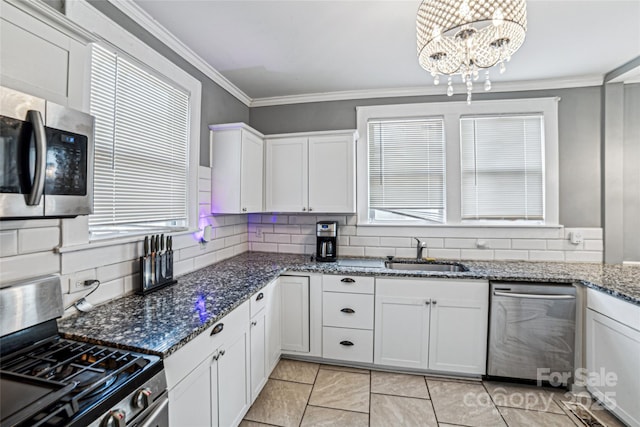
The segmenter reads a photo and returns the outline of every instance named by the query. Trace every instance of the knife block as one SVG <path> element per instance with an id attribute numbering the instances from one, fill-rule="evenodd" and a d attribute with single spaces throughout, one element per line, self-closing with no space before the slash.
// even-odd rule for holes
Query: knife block
<path id="1" fill-rule="evenodd" d="M 144 256 L 139 258 L 140 270 L 138 285 L 135 293 L 144 295 L 167 286 L 177 283 L 173 276 L 173 250 L 168 250 L 161 253 Z"/>

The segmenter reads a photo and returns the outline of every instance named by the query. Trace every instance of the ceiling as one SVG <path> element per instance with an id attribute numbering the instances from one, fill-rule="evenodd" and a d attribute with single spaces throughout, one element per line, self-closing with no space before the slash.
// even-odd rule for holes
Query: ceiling
<path id="1" fill-rule="evenodd" d="M 416 40 L 415 19 L 419 1 L 390 0 L 386 1 L 327 1 L 299 0 L 295 1 L 145 0 L 134 0 L 138 6 L 252 99 L 344 91 L 397 89 L 432 85 L 432 79 L 418 64 L 416 56 Z M 601 76 L 640 55 L 640 0 L 568 1 L 528 0 L 528 30 L 525 43 L 512 59 L 503 75 L 496 71 L 491 74 L 493 82 L 519 82 Z"/>

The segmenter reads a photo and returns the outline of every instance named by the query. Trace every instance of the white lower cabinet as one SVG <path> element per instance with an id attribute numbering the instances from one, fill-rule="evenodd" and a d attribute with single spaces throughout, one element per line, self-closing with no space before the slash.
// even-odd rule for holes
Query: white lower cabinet
<path id="1" fill-rule="evenodd" d="M 488 282 L 476 280 L 434 279 L 376 279 L 374 343 L 374 363 L 382 365 L 439 371 L 472 374 L 484 374 L 486 370 L 486 347 L 488 320 Z"/>
<path id="2" fill-rule="evenodd" d="M 309 305 L 309 277 L 297 276 L 280 276 L 279 280 L 279 284 L 281 295 L 282 314 L 281 321 L 281 347 L 283 351 L 306 353 L 310 352 Z"/>
<path id="3" fill-rule="evenodd" d="M 249 349 L 249 301 L 233 311 L 164 361 L 169 393 L 169 413 L 171 425 L 196 427 L 203 426 L 237 426 L 250 406 Z"/>
<path id="4" fill-rule="evenodd" d="M 250 329 L 250 355 L 251 399 L 254 400 L 259 394 L 267 380 L 267 369 L 266 322 L 266 310 L 263 310 L 251 318 Z"/>
<path id="5" fill-rule="evenodd" d="M 251 401 L 255 400 L 266 383 L 269 375 L 277 363 L 280 357 L 280 308 L 278 278 L 250 298 L 251 311 L 250 334 L 250 365 Z"/>
<path id="6" fill-rule="evenodd" d="M 586 361 L 588 373 L 587 387 L 592 394 L 621 419 L 630 426 L 640 426 L 640 359 L 640 308 L 597 291 L 589 289 L 587 294 L 588 304 L 586 315 Z"/>

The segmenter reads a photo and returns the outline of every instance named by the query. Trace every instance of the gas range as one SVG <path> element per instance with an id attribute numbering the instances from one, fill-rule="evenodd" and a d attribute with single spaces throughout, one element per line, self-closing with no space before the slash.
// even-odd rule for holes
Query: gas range
<path id="1" fill-rule="evenodd" d="M 52 310 L 49 304 L 57 302 L 60 291 L 59 278 L 52 276 L 32 281 L 4 286 L 0 290 L 2 333 L 0 340 L 0 426 L 106 426 L 140 425 L 150 421 L 159 426 L 168 425 L 166 383 L 162 360 L 156 356 L 64 339 L 59 336 L 55 319 L 61 313 L 62 301 L 60 294 L 60 309 Z M 35 314 L 28 309 L 38 310 L 38 306 L 45 319 Z M 50 300 L 44 307 L 41 303 L 43 294 Z"/>

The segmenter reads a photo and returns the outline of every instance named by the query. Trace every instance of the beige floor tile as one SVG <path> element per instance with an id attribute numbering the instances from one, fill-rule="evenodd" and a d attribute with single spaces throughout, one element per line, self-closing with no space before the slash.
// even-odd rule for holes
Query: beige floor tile
<path id="1" fill-rule="evenodd" d="M 484 387 L 481 383 L 473 383 L 442 381 L 429 379 L 427 382 L 431 399 L 438 421 L 445 423 L 473 426 L 487 426 L 496 427 L 505 425 L 498 411 Z"/>
<path id="2" fill-rule="evenodd" d="M 428 399 L 429 396 L 425 380 L 423 376 L 372 371 L 371 374 L 371 392 L 373 393 Z"/>
<path id="3" fill-rule="evenodd" d="M 391 426 L 414 427 L 425 427 L 430 426 L 437 427 L 438 425 L 430 400 L 378 394 L 371 394 L 371 412 L 370 427 L 387 427 Z"/>
<path id="4" fill-rule="evenodd" d="M 301 421 L 312 387 L 311 385 L 270 379 L 264 387 L 262 391 L 244 418 L 251 421 L 288 427 L 297 427 Z"/>
<path id="5" fill-rule="evenodd" d="M 272 425 L 255 422 L 246 420 L 242 420 L 240 424 L 239 423 L 239 427 L 272 427 Z"/>
<path id="6" fill-rule="evenodd" d="M 512 408 L 500 407 L 499 410 L 504 418 L 504 419 L 509 427 L 576 427 L 573 421 L 566 415 L 557 414 L 548 412 L 534 411 Z"/>
<path id="7" fill-rule="evenodd" d="M 320 364 L 301 361 L 282 359 L 273 371 L 270 378 L 282 380 L 309 384 L 313 384 Z"/>
<path id="8" fill-rule="evenodd" d="M 320 369 L 317 376 L 315 384 L 309 400 L 310 405 L 361 412 L 369 412 L 369 404 L 370 376 L 366 374 L 360 374 L 330 370 Z"/>
<path id="9" fill-rule="evenodd" d="M 506 383 L 494 382 L 484 382 L 485 387 L 491 396 L 493 401 L 496 406 L 509 407 L 531 410 L 550 412 L 560 414 L 564 414 L 564 412 L 554 400 L 562 396 L 567 391 L 562 389 L 554 389 Z"/>
<path id="10" fill-rule="evenodd" d="M 370 371 L 366 369 L 348 367 L 333 365 L 321 364 L 319 369 L 324 369 L 338 371 L 355 373 L 359 373 L 368 374 Z"/>
<path id="11" fill-rule="evenodd" d="M 482 382 L 480 379 L 468 378 L 460 378 L 446 377 L 442 377 L 426 375 L 425 378 L 427 380 L 443 381 L 470 384 L 479 384 Z"/>
<path id="12" fill-rule="evenodd" d="M 369 423 L 369 415 L 365 413 L 347 411 L 334 409 L 311 406 L 308 405 L 302 420 L 301 427 L 368 427 Z"/>

